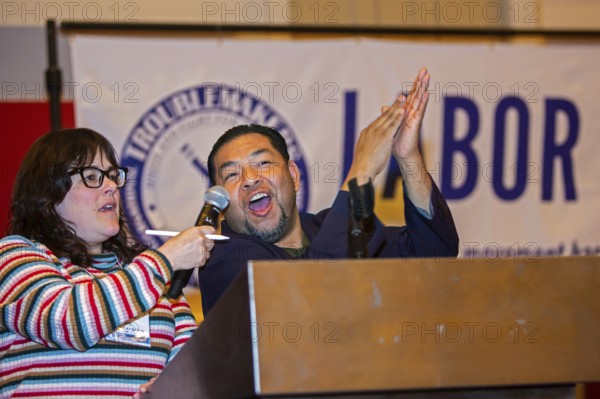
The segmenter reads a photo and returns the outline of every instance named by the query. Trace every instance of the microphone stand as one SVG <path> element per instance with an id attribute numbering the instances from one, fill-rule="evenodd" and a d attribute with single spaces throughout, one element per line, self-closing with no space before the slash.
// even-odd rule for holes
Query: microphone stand
<path id="1" fill-rule="evenodd" d="M 375 226 L 374 215 L 373 211 L 374 207 L 374 191 L 372 183 L 370 179 L 365 185 L 359 186 L 355 178 L 349 181 L 350 201 L 350 220 L 349 243 L 349 258 L 368 258 L 368 242 L 374 232 Z"/>

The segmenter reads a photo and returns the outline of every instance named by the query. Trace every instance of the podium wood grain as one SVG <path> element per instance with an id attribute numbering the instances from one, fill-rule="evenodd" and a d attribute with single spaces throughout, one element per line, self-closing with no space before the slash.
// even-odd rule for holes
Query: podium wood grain
<path id="1" fill-rule="evenodd" d="M 478 259 L 344 260 L 325 262 L 254 262 L 242 273 L 207 317 L 190 342 L 155 382 L 150 397 L 221 397 L 351 395 L 366 397 L 458 398 L 477 397 L 511 398 L 574 397 L 573 383 L 600 380 L 600 257 L 564 257 L 487 261 Z M 174 396 L 167 386 L 181 388 L 187 396 Z"/>

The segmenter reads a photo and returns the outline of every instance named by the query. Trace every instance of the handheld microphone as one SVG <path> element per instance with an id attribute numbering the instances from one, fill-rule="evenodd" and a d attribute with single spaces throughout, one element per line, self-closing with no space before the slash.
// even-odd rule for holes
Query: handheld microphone
<path id="1" fill-rule="evenodd" d="M 218 228 L 221 212 L 229 205 L 229 194 L 222 186 L 213 186 L 204 194 L 204 204 L 199 215 L 196 220 L 195 226 L 212 226 L 216 229 Z M 193 273 L 193 269 L 176 271 L 172 280 L 170 288 L 166 295 L 169 298 L 174 299 L 179 297 L 182 293 L 183 288 L 187 285 Z"/>

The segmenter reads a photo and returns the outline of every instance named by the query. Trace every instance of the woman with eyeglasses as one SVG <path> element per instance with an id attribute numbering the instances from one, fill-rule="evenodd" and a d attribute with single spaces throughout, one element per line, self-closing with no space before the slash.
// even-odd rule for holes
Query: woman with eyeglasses
<path id="1" fill-rule="evenodd" d="M 158 374 L 175 355 L 196 328 L 196 322 L 184 297 L 169 301 L 164 295 L 174 271 L 199 267 L 205 263 L 214 244 L 205 234 L 214 233 L 212 226 L 192 227 L 169 240 L 155 251 L 137 243 L 128 232 L 124 220 L 119 189 L 126 184 L 127 170 L 119 167 L 114 148 L 101 134 L 88 129 L 71 129 L 47 134 L 36 141 L 26 155 L 16 178 L 11 207 L 10 235 L 0 240 L 0 398 L 20 397 L 67 398 L 130 398 L 140 387 Z"/>

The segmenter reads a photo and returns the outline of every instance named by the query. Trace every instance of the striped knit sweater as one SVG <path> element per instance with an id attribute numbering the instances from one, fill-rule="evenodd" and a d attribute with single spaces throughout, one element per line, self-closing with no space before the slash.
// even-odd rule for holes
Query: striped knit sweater
<path id="1" fill-rule="evenodd" d="M 45 246 L 18 236 L 10 236 L 0 240 L 0 399 L 25 397 L 62 398 L 119 398 L 130 397 L 138 390 L 139 386 L 158 374 L 189 338 L 197 325 L 186 301 L 171 302 L 162 295 L 174 272 L 167 260 L 158 251 L 146 250 L 122 268 L 114 254 L 95 256 L 93 267 L 85 268 L 72 264 L 66 259 L 59 259 Z M 132 321 L 141 315 L 150 315 L 150 348 L 111 341 L 104 338 L 119 326 Z"/>

